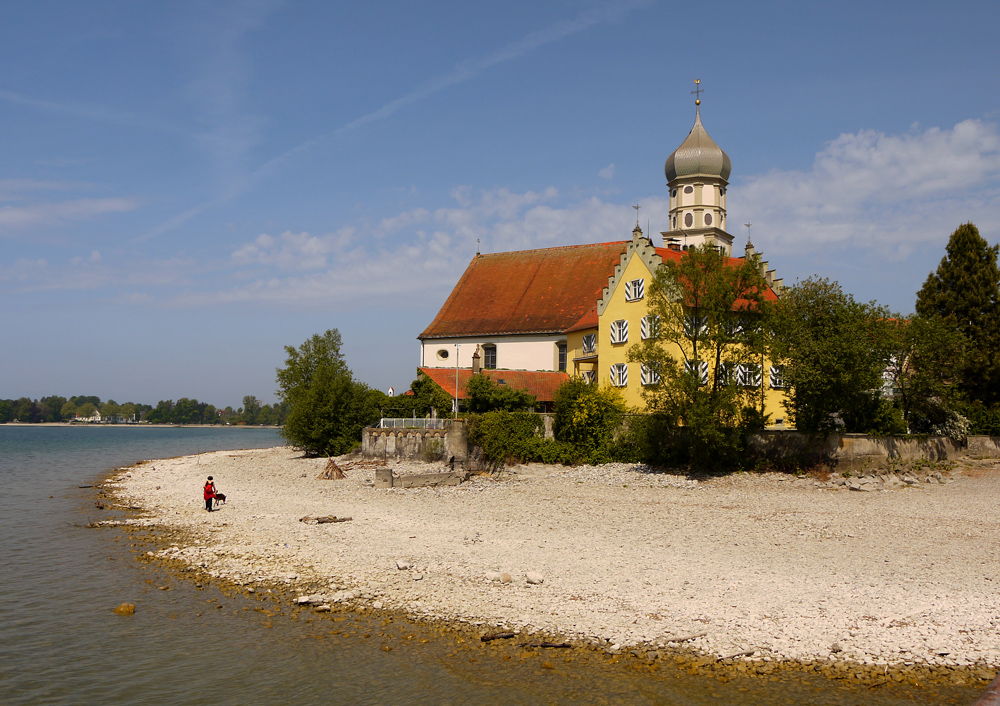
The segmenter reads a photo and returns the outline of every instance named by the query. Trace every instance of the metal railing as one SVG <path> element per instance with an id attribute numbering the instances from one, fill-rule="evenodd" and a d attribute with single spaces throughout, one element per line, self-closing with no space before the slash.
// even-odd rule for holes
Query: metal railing
<path id="1" fill-rule="evenodd" d="M 452 420 L 448 419 L 426 418 L 381 418 L 379 423 L 378 428 L 394 428 L 431 429 L 447 429 L 451 424 Z"/>

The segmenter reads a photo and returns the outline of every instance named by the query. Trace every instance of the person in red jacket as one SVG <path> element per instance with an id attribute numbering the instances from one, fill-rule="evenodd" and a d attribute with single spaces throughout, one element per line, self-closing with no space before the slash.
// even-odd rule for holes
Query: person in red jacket
<path id="1" fill-rule="evenodd" d="M 206 510 L 211 513 L 212 507 L 213 501 L 216 495 L 216 490 L 212 476 L 208 476 L 207 482 L 205 483 L 204 490 L 204 498 L 206 505 Z"/>

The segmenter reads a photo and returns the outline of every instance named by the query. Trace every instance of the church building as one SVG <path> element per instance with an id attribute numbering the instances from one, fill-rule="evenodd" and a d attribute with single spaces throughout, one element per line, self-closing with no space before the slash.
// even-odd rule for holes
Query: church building
<path id="1" fill-rule="evenodd" d="M 726 194 L 731 168 L 729 156 L 712 140 L 702 124 L 698 99 L 694 124 L 684 141 L 666 160 L 665 173 L 669 198 L 668 228 L 660 234 L 662 245 L 656 245 L 637 223 L 629 238 L 623 240 L 475 256 L 431 324 L 420 334 L 421 352 L 420 370 L 454 397 L 456 374 L 464 380 L 480 369 L 495 379 L 531 391 L 544 405 L 561 382 L 573 375 L 620 388 L 630 408 L 643 408 L 642 387 L 658 381 L 643 365 L 626 361 L 629 347 L 652 334 L 645 299 L 645 289 L 664 260 L 683 258 L 685 250 L 702 245 L 715 246 L 731 257 L 733 237 L 726 229 Z M 748 362 L 741 384 L 760 387 L 762 403 L 772 419 L 785 416 L 780 404 L 784 392 L 780 371 Z M 771 299 L 779 297 L 783 282 L 763 265 Z M 457 391 L 460 402 L 464 397 L 464 383 Z M 748 242 L 746 256 L 754 254 Z"/>

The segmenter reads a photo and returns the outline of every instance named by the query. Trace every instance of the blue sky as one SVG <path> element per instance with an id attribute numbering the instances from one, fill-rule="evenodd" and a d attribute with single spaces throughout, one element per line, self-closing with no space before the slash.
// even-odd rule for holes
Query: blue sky
<path id="1" fill-rule="evenodd" d="M 40 2 L 0 4 L 0 397 L 88 394 L 150 403 L 185 396 L 235 407 L 246 393 L 271 402 L 284 349 L 328 328 L 340 328 L 350 368 L 369 385 L 406 390 L 419 360 L 416 336 L 429 323 L 480 244 L 484 252 L 629 238 L 638 201 L 642 228 L 667 229 L 663 161 L 688 133 L 694 118 L 693 78 L 701 78 L 703 124 L 733 160 L 728 221 L 740 247 L 752 220 L 754 243 L 788 284 L 815 274 L 837 280 L 857 298 L 912 312 L 915 292 L 942 257 L 950 231 L 971 219 L 992 244 L 1000 240 L 1000 56 L 993 34 L 1000 20 L 997 3 L 848 2 L 838 3 L 503 2 L 371 3 L 285 2 Z"/>

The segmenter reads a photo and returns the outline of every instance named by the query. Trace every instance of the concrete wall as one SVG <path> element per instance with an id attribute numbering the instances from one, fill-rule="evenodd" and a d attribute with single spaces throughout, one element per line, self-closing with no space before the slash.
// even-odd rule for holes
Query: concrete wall
<path id="1" fill-rule="evenodd" d="M 980 436 L 969 436 L 967 442 L 967 454 L 970 456 L 984 458 L 1000 458 L 1000 437 Z"/>
<path id="2" fill-rule="evenodd" d="M 876 437 L 860 434 L 847 434 L 835 433 L 824 436 L 811 436 L 805 433 L 792 431 L 765 431 L 748 437 L 748 446 L 752 453 L 774 460 L 798 458 L 808 463 L 826 462 L 845 470 L 884 466 L 891 461 L 952 460 L 970 451 L 966 444 L 944 437 Z M 1000 457 L 1000 444 L 994 444 L 996 451 Z M 988 439 L 991 437 L 971 437 Z"/>
<path id="3" fill-rule="evenodd" d="M 363 458 L 437 461 L 447 461 L 454 455 L 456 462 L 464 464 L 468 456 L 467 428 L 462 420 L 455 421 L 445 430 L 364 428 L 362 432 L 362 454 Z"/>

